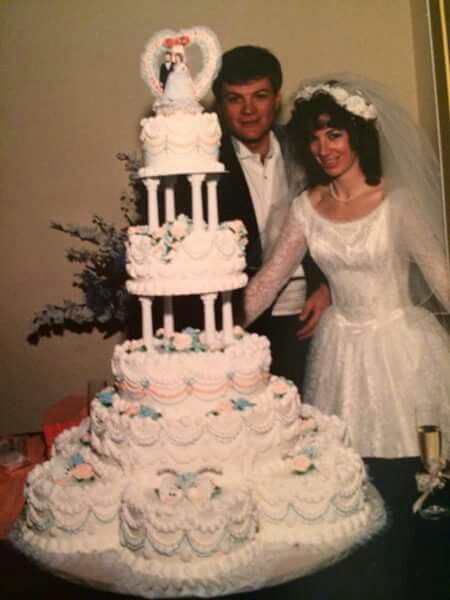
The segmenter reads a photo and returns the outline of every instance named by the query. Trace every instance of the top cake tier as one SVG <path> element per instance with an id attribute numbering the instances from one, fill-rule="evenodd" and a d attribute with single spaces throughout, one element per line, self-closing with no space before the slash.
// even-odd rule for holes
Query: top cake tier
<path id="1" fill-rule="evenodd" d="M 218 156 L 221 137 L 221 129 L 216 114 L 201 113 L 189 114 L 179 112 L 169 115 L 161 114 L 142 120 L 141 140 L 143 144 L 145 166 L 139 172 L 140 177 L 155 177 L 169 175 L 200 173 L 220 173 L 224 171 L 224 165 L 218 161 Z"/>
<path id="2" fill-rule="evenodd" d="M 149 86 L 155 98 L 153 108 L 155 115 L 142 120 L 141 140 L 143 144 L 145 166 L 140 171 L 140 177 L 156 177 L 182 174 L 219 173 L 224 172 L 224 167 L 218 160 L 221 130 L 216 114 L 206 114 L 198 100 L 207 92 L 219 68 L 221 57 L 221 49 L 215 34 L 206 27 L 195 27 L 178 32 L 163 31 L 154 35 L 148 43 L 141 60 L 141 72 L 144 79 Z M 189 49 L 196 46 L 201 58 L 200 70 L 198 64 L 191 64 L 192 55 Z"/>

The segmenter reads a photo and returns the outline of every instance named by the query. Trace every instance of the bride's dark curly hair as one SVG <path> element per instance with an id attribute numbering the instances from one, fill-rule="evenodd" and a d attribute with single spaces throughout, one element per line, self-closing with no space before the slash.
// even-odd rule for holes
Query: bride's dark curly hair
<path id="1" fill-rule="evenodd" d="M 300 164 L 305 170 L 309 189 L 321 184 L 327 184 L 333 179 L 326 174 L 311 152 L 310 143 L 314 132 L 325 127 L 331 127 L 348 131 L 350 146 L 358 156 L 360 165 L 366 179 L 367 184 L 375 186 L 379 184 L 382 174 L 379 139 L 374 120 L 366 120 L 350 112 L 338 104 L 332 96 L 324 91 L 318 91 L 308 100 L 297 100 L 289 122 L 286 127 L 291 152 L 294 160 Z M 327 115 L 327 120 L 322 119 L 323 115 Z"/>

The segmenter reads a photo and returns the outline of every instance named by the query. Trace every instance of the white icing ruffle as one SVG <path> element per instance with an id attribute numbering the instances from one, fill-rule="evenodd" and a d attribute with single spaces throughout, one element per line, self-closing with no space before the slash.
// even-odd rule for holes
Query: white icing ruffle
<path id="1" fill-rule="evenodd" d="M 129 229 L 127 247 L 127 271 L 132 279 L 127 282 L 127 288 L 131 293 L 140 294 L 145 290 L 152 290 L 152 294 L 172 294 L 199 293 L 228 290 L 245 286 L 247 279 L 246 275 L 242 272 L 245 268 L 244 243 L 230 229 L 223 227 L 213 230 L 189 231 L 183 239 L 174 243 L 169 256 L 167 254 L 167 247 L 162 239 L 158 244 L 145 225 Z"/>
<path id="2" fill-rule="evenodd" d="M 221 131 L 217 115 L 213 113 L 198 113 L 188 112 L 187 107 L 180 106 L 171 114 L 166 115 L 161 114 L 141 120 L 141 139 L 144 149 L 145 167 L 139 170 L 140 177 L 187 173 L 216 173 L 225 171 L 223 165 L 218 162 L 219 149 L 221 138 Z"/>
<path id="3" fill-rule="evenodd" d="M 231 392 L 247 395 L 260 391 L 266 384 L 271 359 L 268 339 L 254 334 L 245 334 L 240 340 L 236 340 L 222 351 L 214 352 L 185 352 L 163 353 L 154 348 L 144 351 L 134 351 L 139 342 L 126 342 L 115 347 L 112 362 L 112 371 L 121 397 L 132 400 L 153 403 L 160 407 L 179 406 L 183 412 L 177 411 L 178 415 L 188 414 L 190 415 L 203 414 L 203 409 L 199 407 L 199 401 L 221 399 Z M 155 347 L 158 342 L 155 338 Z"/>

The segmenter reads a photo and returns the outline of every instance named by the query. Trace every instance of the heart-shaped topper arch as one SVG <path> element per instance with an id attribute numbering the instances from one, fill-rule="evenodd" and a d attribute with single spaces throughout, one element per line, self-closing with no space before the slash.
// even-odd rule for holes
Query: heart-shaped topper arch
<path id="1" fill-rule="evenodd" d="M 159 69 L 166 52 L 178 49 L 183 52 L 189 46 L 198 46 L 201 52 L 202 64 L 200 71 L 193 80 L 195 98 L 198 100 L 206 94 L 210 87 L 214 78 L 220 67 L 222 50 L 216 35 L 212 30 L 203 26 L 198 26 L 177 31 L 166 29 L 156 32 L 149 40 L 141 57 L 141 75 L 153 94 L 157 99 L 162 98 L 163 88 L 160 82 Z"/>

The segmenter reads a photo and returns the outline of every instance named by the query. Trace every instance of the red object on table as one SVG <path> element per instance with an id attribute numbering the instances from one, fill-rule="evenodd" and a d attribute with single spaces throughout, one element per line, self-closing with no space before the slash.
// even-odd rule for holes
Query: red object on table
<path id="1" fill-rule="evenodd" d="M 45 439 L 47 451 L 47 456 L 50 456 L 52 446 L 57 435 L 66 429 L 79 425 L 83 418 L 88 417 L 88 400 L 87 396 L 71 395 L 65 397 L 54 405 L 48 408 L 43 417 L 42 427 Z"/>
<path id="2" fill-rule="evenodd" d="M 40 433 L 24 437 L 25 443 L 25 453 L 29 463 L 25 466 L 11 471 L 1 468 L 0 471 L 0 539 L 6 538 L 12 527 L 15 521 L 19 516 L 24 503 L 23 491 L 27 475 L 34 466 L 45 459 L 45 446 L 43 438 Z"/>
<path id="3" fill-rule="evenodd" d="M 9 471 L 0 467 L 0 539 L 6 538 L 16 520 L 19 516 L 24 503 L 24 497 L 23 492 L 27 475 L 35 465 L 44 461 L 46 456 L 49 456 L 56 436 L 64 430 L 78 425 L 88 414 L 88 400 L 86 396 L 71 395 L 65 397 L 47 410 L 44 415 L 42 424 L 43 434 L 36 434 L 24 437 L 25 442 L 26 456 L 29 462 L 25 466 Z"/>

